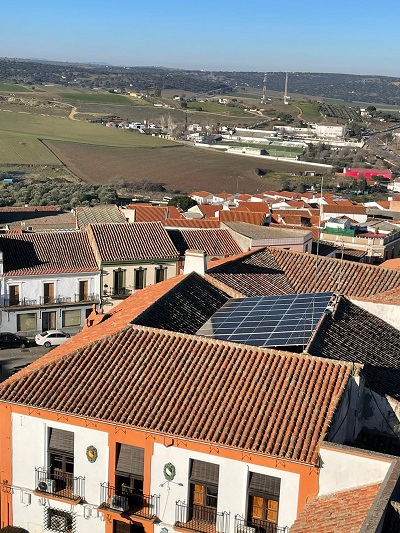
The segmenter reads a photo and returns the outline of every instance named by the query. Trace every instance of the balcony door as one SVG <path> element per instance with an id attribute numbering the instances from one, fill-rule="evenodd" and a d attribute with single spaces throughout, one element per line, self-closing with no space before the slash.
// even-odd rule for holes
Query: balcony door
<path id="1" fill-rule="evenodd" d="M 281 479 L 252 472 L 250 475 L 248 491 L 248 525 L 255 528 L 258 533 L 271 533 L 275 530 L 278 519 L 280 487 L 280 480 Z"/>
<path id="2" fill-rule="evenodd" d="M 126 290 L 126 285 L 125 287 L 126 281 L 126 270 L 119 268 L 113 271 L 113 279 L 114 295 L 117 296 L 121 296 L 125 294 Z"/>
<path id="3" fill-rule="evenodd" d="M 9 297 L 10 303 L 9 301 L 10 306 L 17 305 L 19 305 L 19 298 L 20 294 L 19 289 L 19 285 L 10 285 L 9 288 Z"/>
<path id="4" fill-rule="evenodd" d="M 73 493 L 74 461 L 74 433 L 69 431 L 62 430 L 54 428 L 50 428 L 49 433 L 48 456 L 50 475 L 56 482 L 56 492 L 65 490 L 68 494 Z"/>
<path id="5" fill-rule="evenodd" d="M 219 465 L 196 460 L 192 460 L 190 474 L 190 518 L 197 521 L 205 522 L 215 524 L 217 514 L 218 492 Z"/>
<path id="6" fill-rule="evenodd" d="M 83 301 L 88 300 L 88 293 L 89 295 L 88 286 L 88 281 L 79 281 L 79 301 Z"/>
<path id="7" fill-rule="evenodd" d="M 53 303 L 54 303 L 54 296 L 55 298 L 54 289 L 54 283 L 44 283 L 43 292 L 44 300 L 44 304 Z"/>

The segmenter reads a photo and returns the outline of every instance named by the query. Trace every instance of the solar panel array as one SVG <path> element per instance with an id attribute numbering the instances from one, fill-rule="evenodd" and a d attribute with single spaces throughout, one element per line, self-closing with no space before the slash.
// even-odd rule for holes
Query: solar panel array
<path id="1" fill-rule="evenodd" d="M 219 310 L 198 330 L 197 334 L 223 340 L 265 347 L 300 346 L 306 346 L 321 317 L 326 310 L 331 300 L 333 293 L 325 293 L 299 294 L 268 297 L 255 297 L 239 299 L 231 299 Z"/>

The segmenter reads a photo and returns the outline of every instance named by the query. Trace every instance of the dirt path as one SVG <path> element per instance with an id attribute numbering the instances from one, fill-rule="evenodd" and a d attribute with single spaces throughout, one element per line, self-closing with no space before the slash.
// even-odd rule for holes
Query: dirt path
<path id="1" fill-rule="evenodd" d="M 75 118 L 74 117 L 77 112 L 77 108 L 73 106 L 71 106 L 72 108 L 70 113 L 68 117 L 69 119 L 74 120 L 79 120 Z"/>

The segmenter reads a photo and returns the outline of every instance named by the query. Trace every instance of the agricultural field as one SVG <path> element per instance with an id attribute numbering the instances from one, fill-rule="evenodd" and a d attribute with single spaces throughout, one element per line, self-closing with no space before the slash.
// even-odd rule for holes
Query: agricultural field
<path id="1" fill-rule="evenodd" d="M 86 182 L 112 185 L 122 180 L 131 183 L 144 178 L 155 183 L 162 183 L 167 190 L 174 190 L 188 193 L 196 189 L 215 190 L 226 190 L 234 192 L 260 192 L 269 188 L 280 187 L 285 172 L 295 173 L 305 169 L 294 163 L 282 162 L 260 158 L 250 158 L 182 145 L 158 149 L 144 148 L 114 148 L 55 141 L 50 141 L 46 143 L 63 163 L 78 177 Z M 265 169 L 267 173 L 263 178 L 257 175 L 257 168 Z"/>
<path id="2" fill-rule="evenodd" d="M 317 121 L 322 119 L 321 115 L 318 108 L 313 102 L 303 101 L 297 101 L 293 104 L 300 109 L 304 121 Z"/>
<path id="3" fill-rule="evenodd" d="M 77 92 L 61 92 L 56 95 L 62 100 L 65 100 L 80 103 L 78 102 L 83 102 L 103 104 L 135 105 L 133 101 L 130 97 L 111 93 L 99 93 Z"/>
<path id="4" fill-rule="evenodd" d="M 20 92 L 32 92 L 32 89 L 29 88 L 18 84 L 6 83 L 0 82 L 0 92 L 5 92 L 9 93 L 9 92 L 13 93 Z"/>
<path id="5" fill-rule="evenodd" d="M 248 118 L 251 114 L 238 107 L 232 107 L 220 104 L 214 101 L 206 101 L 202 102 L 198 101 L 196 102 L 188 102 L 187 107 L 188 110 L 196 110 L 201 107 L 203 112 L 212 113 L 219 115 L 226 115 L 238 117 L 247 116 Z"/>
<path id="6" fill-rule="evenodd" d="M 13 133 L 0 131 L 0 162 L 3 164 L 16 164 L 49 165 L 58 165 L 60 164 L 56 157 L 54 156 L 42 142 L 35 137 L 20 133 Z"/>

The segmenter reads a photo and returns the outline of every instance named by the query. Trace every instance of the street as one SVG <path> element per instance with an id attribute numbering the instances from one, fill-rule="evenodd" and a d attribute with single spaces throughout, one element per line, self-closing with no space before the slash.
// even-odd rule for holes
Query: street
<path id="1" fill-rule="evenodd" d="M 3 381 L 11 375 L 20 367 L 31 363 L 45 354 L 49 352 L 52 348 L 46 348 L 42 346 L 37 346 L 33 344 L 32 346 L 23 349 L 19 348 L 9 348 L 0 350 L 0 362 L 1 368 L 0 377 L 0 381 Z"/>

